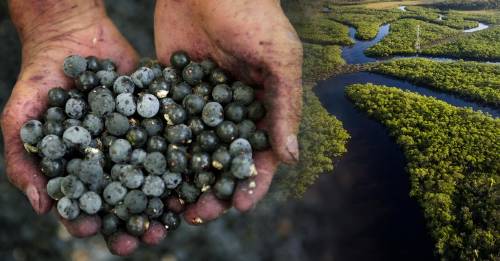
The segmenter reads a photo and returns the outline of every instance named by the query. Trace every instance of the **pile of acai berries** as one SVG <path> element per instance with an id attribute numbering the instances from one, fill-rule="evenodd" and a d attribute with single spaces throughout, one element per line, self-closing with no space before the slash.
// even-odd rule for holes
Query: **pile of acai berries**
<path id="1" fill-rule="evenodd" d="M 210 190 L 221 200 L 230 200 L 237 182 L 257 174 L 252 155 L 253 150 L 264 150 L 269 147 L 266 131 L 256 129 L 255 123 L 265 116 L 264 106 L 256 100 L 253 88 L 238 81 L 230 82 L 228 76 L 209 59 L 194 63 L 184 51 L 177 51 L 170 57 L 171 67 L 164 67 L 155 60 L 145 59 L 131 75 L 118 75 L 115 64 L 111 60 L 71 55 L 64 60 L 63 70 L 66 75 L 74 79 L 76 89 L 67 91 L 59 86 L 48 91 L 48 108 L 42 120 L 30 120 L 21 127 L 20 135 L 27 151 L 39 155 L 41 172 L 48 177 L 47 191 L 50 197 L 57 201 L 57 211 L 64 219 L 73 220 L 83 213 L 102 216 L 101 232 L 106 235 L 119 231 L 126 231 L 133 236 L 141 236 L 147 229 L 151 220 L 162 222 L 169 231 L 178 227 L 180 220 L 178 214 L 167 206 L 167 199 L 176 197 L 187 203 L 195 203 L 202 192 Z"/>

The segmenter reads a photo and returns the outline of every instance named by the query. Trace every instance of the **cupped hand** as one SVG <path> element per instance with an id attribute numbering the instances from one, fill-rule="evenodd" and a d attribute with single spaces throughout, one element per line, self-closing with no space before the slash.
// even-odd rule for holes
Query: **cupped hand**
<path id="1" fill-rule="evenodd" d="M 155 41 L 158 59 L 168 65 L 170 54 L 178 50 L 186 50 L 195 61 L 210 57 L 237 78 L 254 85 L 263 87 L 258 94 L 258 98 L 265 102 L 268 114 L 258 126 L 268 130 L 273 150 L 255 153 L 254 158 L 257 167 L 258 175 L 238 185 L 232 201 L 232 205 L 240 211 L 246 211 L 253 207 L 267 192 L 279 162 L 296 163 L 299 156 L 297 134 L 302 105 L 301 84 L 302 47 L 295 31 L 279 6 L 279 1 L 271 0 L 246 1 L 216 0 L 200 0 L 172 1 L 157 1 L 155 15 Z M 211 192 L 205 192 L 197 203 L 187 207 L 184 217 L 188 223 L 199 224 L 216 218 L 230 206 L 231 202 L 220 201 Z"/>
<path id="2" fill-rule="evenodd" d="M 137 55 L 106 15 L 103 10 L 86 10 L 77 16 L 65 17 L 49 17 L 49 23 L 40 22 L 30 27 L 28 23 L 16 23 L 23 46 L 22 51 L 22 62 L 20 74 L 2 114 L 1 123 L 5 147 L 5 154 L 7 173 L 10 181 L 26 194 L 34 210 L 40 214 L 48 212 L 52 208 L 53 202 L 46 192 L 47 179 L 40 171 L 35 157 L 25 152 L 19 133 L 22 124 L 28 120 L 41 118 L 47 107 L 47 93 L 50 88 L 58 86 L 68 89 L 73 87 L 73 81 L 63 73 L 62 66 L 64 58 L 72 54 L 77 54 L 83 56 L 93 56 L 112 59 L 116 63 L 120 73 L 125 73 L 133 70 L 137 61 Z M 99 216 L 88 216 L 82 215 L 73 221 L 61 220 L 71 234 L 77 237 L 85 237 L 93 235 L 99 231 L 101 222 Z M 138 240 L 126 234 L 116 234 L 109 242 L 110 250 L 116 254 L 123 255 L 131 253 L 138 245 Z M 158 226 L 153 223 L 143 240 L 149 243 L 156 243 L 167 234 L 165 229 L 158 230 Z M 11 10 L 11 15 L 16 15 L 15 10 Z M 66 4 L 61 2 L 58 6 Z"/>

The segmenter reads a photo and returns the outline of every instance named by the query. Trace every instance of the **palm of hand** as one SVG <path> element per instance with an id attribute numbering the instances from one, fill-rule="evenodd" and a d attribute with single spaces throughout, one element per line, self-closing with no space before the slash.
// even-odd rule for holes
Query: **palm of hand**
<path id="1" fill-rule="evenodd" d="M 20 75 L 9 100 L 4 109 L 1 122 L 5 145 L 7 173 L 12 183 L 26 193 L 36 213 L 46 213 L 52 208 L 52 201 L 48 196 L 45 188 L 47 180 L 40 171 L 33 157 L 25 152 L 19 136 L 19 131 L 23 123 L 28 120 L 40 118 L 47 107 L 47 93 L 50 88 L 57 86 L 70 88 L 73 84 L 69 78 L 62 73 L 62 62 L 67 55 L 78 54 L 83 56 L 90 55 L 101 57 L 109 57 L 117 63 L 119 70 L 123 72 L 131 70 L 135 64 L 137 57 L 130 45 L 126 42 L 108 19 L 104 18 L 86 26 L 77 24 L 63 32 L 53 31 L 42 37 L 35 39 L 23 39 L 23 59 Z M 64 222 L 70 233 L 78 237 L 87 236 L 93 234 L 99 229 L 100 221 L 97 217 L 86 217 L 71 223 Z"/>
<path id="2" fill-rule="evenodd" d="M 278 4 L 267 1 L 252 2 L 251 6 L 241 5 L 232 1 L 221 1 L 210 7 L 211 1 L 184 1 L 175 2 L 157 2 L 155 17 L 155 29 L 157 56 L 161 62 L 167 64 L 171 53 L 178 50 L 185 50 L 196 60 L 211 57 L 223 68 L 229 71 L 238 78 L 264 87 L 257 96 L 266 103 L 269 112 L 259 127 L 267 129 L 270 134 L 273 150 L 257 153 L 254 157 L 259 175 L 254 178 L 239 184 L 232 202 L 237 209 L 244 211 L 249 209 L 264 196 L 268 189 L 279 161 L 294 162 L 298 159 L 298 147 L 295 135 L 300 118 L 301 98 L 301 75 L 302 51 L 300 43 L 293 28 L 283 14 Z M 226 203 L 218 200 L 211 193 L 205 193 L 198 202 L 186 209 L 185 218 L 189 223 L 196 224 L 216 218 L 230 206 Z M 210 10 L 198 13 L 192 10 Z"/>

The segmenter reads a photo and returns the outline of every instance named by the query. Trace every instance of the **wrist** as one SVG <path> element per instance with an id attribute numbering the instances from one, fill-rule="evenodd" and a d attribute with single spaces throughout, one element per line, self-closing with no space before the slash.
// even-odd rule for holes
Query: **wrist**
<path id="1" fill-rule="evenodd" d="M 52 40 L 57 40 L 59 37 L 76 30 L 85 28 L 105 18 L 106 16 L 104 5 L 101 0 L 92 1 L 82 0 L 17 0 L 15 1 L 9 1 L 9 9 L 12 20 L 17 30 L 23 46 L 32 44 L 37 45 Z"/>

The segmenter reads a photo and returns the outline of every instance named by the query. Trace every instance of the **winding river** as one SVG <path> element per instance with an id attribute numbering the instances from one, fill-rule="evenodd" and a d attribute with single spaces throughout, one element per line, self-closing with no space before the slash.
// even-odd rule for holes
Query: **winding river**
<path id="1" fill-rule="evenodd" d="M 384 126 L 357 109 L 344 95 L 344 88 L 353 83 L 370 83 L 388 85 L 434 97 L 460 107 L 471 107 L 475 110 L 485 111 L 498 118 L 500 112 L 473 102 L 466 101 L 453 95 L 421 87 L 405 81 L 378 74 L 366 72 L 360 72 L 340 75 L 318 83 L 315 92 L 326 109 L 340 120 L 352 136 L 347 146 L 348 151 L 336 164 L 334 174 L 322 176 L 315 190 L 330 205 L 329 209 L 320 211 L 328 221 L 320 219 L 316 226 L 325 225 L 324 230 L 332 239 L 338 260 L 435 260 L 433 242 L 426 229 L 423 214 L 417 202 L 408 196 L 410 185 L 405 168 L 406 162 L 402 151 L 388 134 Z M 378 61 L 377 59 L 365 56 L 363 51 L 377 43 L 389 33 L 390 24 L 382 25 L 375 39 L 368 41 L 359 41 L 354 38 L 356 30 L 350 27 L 349 34 L 355 41 L 354 46 L 343 48 L 342 56 L 348 64 L 359 64 Z M 451 59 L 433 58 L 446 61 Z M 325 226 L 331 223 L 336 225 Z"/>

